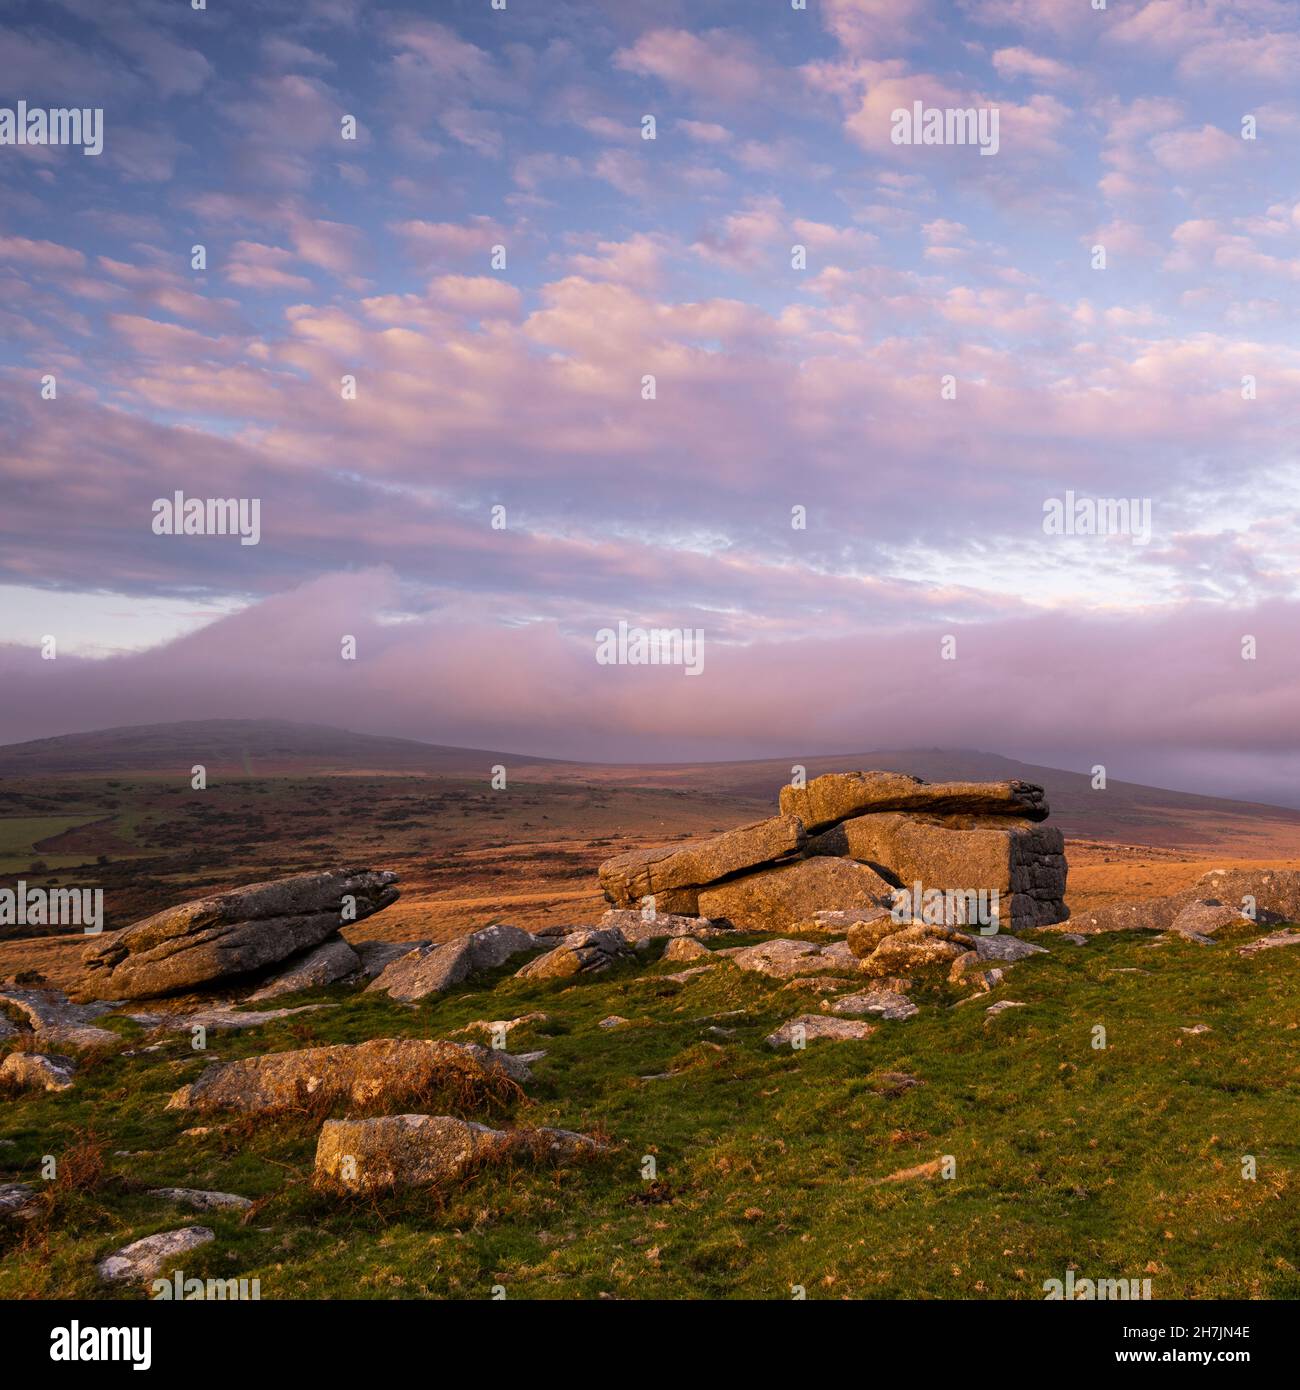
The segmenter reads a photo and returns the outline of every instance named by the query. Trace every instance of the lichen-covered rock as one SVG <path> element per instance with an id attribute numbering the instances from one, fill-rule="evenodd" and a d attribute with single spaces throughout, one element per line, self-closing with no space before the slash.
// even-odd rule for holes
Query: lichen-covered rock
<path id="1" fill-rule="evenodd" d="M 712 919 L 723 919 L 744 930 L 788 930 L 798 922 L 810 919 L 820 910 L 877 907 L 892 902 L 893 886 L 868 866 L 844 859 L 814 858 L 752 872 L 702 890 L 699 896 L 700 912 Z"/>
<path id="2" fill-rule="evenodd" d="M 765 1039 L 767 1046 L 776 1049 L 783 1047 L 801 1047 L 812 1041 L 821 1039 L 839 1041 L 864 1039 L 876 1031 L 876 1025 L 825 1015 L 804 1014 L 789 1020 Z"/>
<path id="3" fill-rule="evenodd" d="M 530 1079 L 527 1066 L 507 1053 L 475 1044 L 433 1040 L 380 1038 L 357 1044 L 341 1044 L 270 1054 L 212 1065 L 194 1082 L 177 1090 L 169 1099 L 166 1109 L 229 1110 L 251 1113 L 339 1104 L 368 1105 L 388 1095 L 416 1095 L 431 1087 L 449 1083 L 488 1084 L 500 1076 L 521 1085 Z"/>
<path id="4" fill-rule="evenodd" d="M 245 1211 L 253 1205 L 251 1199 L 235 1194 L 207 1190 L 184 1188 L 160 1188 L 149 1190 L 149 1195 L 198 1210 L 222 1210 Z"/>
<path id="5" fill-rule="evenodd" d="M 953 961 L 974 947 L 974 940 L 950 929 L 920 924 L 914 924 L 885 937 L 870 955 L 861 961 L 860 969 L 863 974 L 876 978 L 902 973 L 914 973 L 940 967 L 948 969 Z"/>
<path id="6" fill-rule="evenodd" d="M 399 1187 L 431 1185 L 461 1177 L 473 1166 L 507 1161 L 519 1154 L 562 1161 L 603 1151 L 604 1146 L 589 1137 L 566 1130 L 502 1131 L 453 1117 L 409 1114 L 358 1120 L 332 1120 L 325 1123 L 319 1136 L 315 1162 L 315 1180 L 323 1188 L 369 1193 Z"/>
<path id="7" fill-rule="evenodd" d="M 979 960 L 993 960 L 1005 963 L 1015 963 L 1036 954 L 1048 953 L 1046 947 L 1003 933 L 989 935 L 977 934 L 974 939 L 974 949 Z"/>
<path id="8" fill-rule="evenodd" d="M 918 1007 L 903 995 L 887 989 L 878 989 L 836 998 L 829 1006 L 830 1012 L 838 1015 L 859 1016 L 869 1015 L 899 1021 L 911 1018 L 919 1012 Z"/>
<path id="9" fill-rule="evenodd" d="M 776 939 L 745 947 L 725 948 L 712 954 L 729 960 L 740 969 L 759 973 L 773 978 L 784 979 L 825 974 L 830 967 L 823 955 L 823 944 L 813 941 Z"/>
<path id="10" fill-rule="evenodd" d="M 602 916 L 600 929 L 620 931 L 628 942 L 636 943 L 669 937 L 698 936 L 707 937 L 727 934 L 728 929 L 705 918 L 657 911 L 652 916 L 641 910 L 625 909 L 610 909 Z"/>
<path id="11" fill-rule="evenodd" d="M 74 1083 L 75 1064 L 67 1057 L 27 1052 L 12 1052 L 0 1064 L 0 1080 L 22 1089 L 56 1092 L 70 1089 Z"/>
<path id="12" fill-rule="evenodd" d="M 31 1183 L 23 1181 L 0 1183 L 0 1218 L 8 1218 L 26 1220 L 36 1214 L 38 1199 Z"/>
<path id="13" fill-rule="evenodd" d="M 297 875 L 251 885 L 181 904 L 98 940 L 83 955 L 84 973 L 71 993 L 78 999 L 129 999 L 153 997 L 200 988 L 252 974 L 316 946 L 345 926 L 382 910 L 397 899 L 396 874 L 359 868 Z"/>
<path id="14" fill-rule="evenodd" d="M 100 1278 L 107 1282 L 145 1282 L 153 1280 L 170 1262 L 214 1240 L 215 1234 L 209 1227 L 190 1226 L 176 1230 L 158 1233 L 133 1242 L 101 1260 L 96 1267 Z"/>
<path id="15" fill-rule="evenodd" d="M 113 1005 L 106 1003 L 80 1004 L 71 1002 L 63 992 L 54 988 L 29 988 L 7 986 L 0 989 L 0 1012 L 6 1010 L 24 1020 L 31 1028 L 38 1046 L 48 1049 L 64 1048 L 79 1049 L 116 1045 L 122 1040 L 112 1031 L 95 1026 L 94 1021 L 110 1010 Z"/>
<path id="16" fill-rule="evenodd" d="M 876 771 L 825 774 L 800 787 L 788 784 L 780 792 L 781 813 L 799 818 L 810 834 L 866 812 L 903 811 L 925 811 L 987 815 L 1008 815 L 1036 821 L 1048 818 L 1049 810 L 1042 787 L 1019 781 L 980 783 L 962 782 L 930 783 L 906 774 Z"/>
<path id="17" fill-rule="evenodd" d="M 997 896 L 997 910 L 1002 928 L 1013 931 L 1064 920 L 1067 867 L 1061 831 L 1017 817 L 885 812 L 855 816 L 811 838 L 808 848 L 811 854 L 845 856 L 881 869 L 906 885 L 920 884 L 922 888 Z"/>
<path id="18" fill-rule="evenodd" d="M 701 942 L 692 937 L 679 937 L 672 940 L 664 952 L 662 959 L 666 961 L 689 961 L 708 957 L 713 953 Z"/>
<path id="19" fill-rule="evenodd" d="M 1250 957 L 1267 950 L 1294 945 L 1300 945 L 1300 931 L 1286 929 L 1258 938 L 1238 948 L 1238 955 L 1245 957 Z"/>
<path id="20" fill-rule="evenodd" d="M 863 914 L 862 918 L 848 926 L 846 941 L 854 956 L 861 958 L 869 956 L 884 939 L 910 925 L 910 919 L 898 921 L 889 909 L 877 909 L 869 915 Z"/>
<path id="21" fill-rule="evenodd" d="M 249 995 L 247 1003 L 264 1002 L 286 994 L 337 983 L 360 973 L 361 961 L 357 953 L 343 937 L 336 936 L 286 963 L 286 968 Z"/>
<path id="22" fill-rule="evenodd" d="M 1073 915 L 1069 922 L 1073 932 L 1089 935 L 1112 931 L 1129 930 L 1168 931 L 1184 910 L 1197 903 L 1230 907 L 1262 926 L 1300 920 L 1300 870 L 1245 870 L 1213 870 L 1202 876 L 1194 886 L 1180 893 L 1163 897 L 1123 901 Z"/>
<path id="23" fill-rule="evenodd" d="M 1170 925 L 1170 930 L 1180 935 L 1209 936 L 1226 927 L 1250 922 L 1238 908 L 1219 902 L 1198 900 L 1181 909 Z"/>
<path id="24" fill-rule="evenodd" d="M 622 933 L 616 930 L 597 930 L 578 931 L 565 938 L 559 946 L 525 965 L 516 974 L 518 978 L 538 980 L 569 978 L 597 973 L 632 955 L 632 951 Z"/>
<path id="25" fill-rule="evenodd" d="M 513 956 L 534 949 L 538 943 L 530 932 L 505 924 L 496 924 L 449 942 L 417 948 L 389 964 L 367 987 L 367 992 L 382 992 L 399 1001 L 414 1002 L 442 992 L 478 974 L 502 966 Z"/>
<path id="26" fill-rule="evenodd" d="M 631 907 L 647 896 L 656 896 L 656 910 L 668 907 L 660 896 L 664 891 L 711 884 L 734 873 L 769 863 L 802 849 L 806 839 L 804 827 L 797 817 L 786 815 L 755 822 L 700 842 L 625 852 L 599 865 L 599 880 L 607 898 L 618 906 Z M 713 915 L 701 906 L 704 915 Z"/>

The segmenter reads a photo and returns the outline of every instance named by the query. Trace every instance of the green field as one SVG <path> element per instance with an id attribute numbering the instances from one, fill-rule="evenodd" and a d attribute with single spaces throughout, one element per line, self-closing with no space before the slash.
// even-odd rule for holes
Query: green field
<path id="1" fill-rule="evenodd" d="M 43 1154 L 67 1159 L 36 1220 L 1 1228 L 0 1297 L 144 1296 L 98 1286 L 93 1262 L 136 1237 L 196 1222 L 213 1226 L 218 1240 L 185 1259 L 186 1276 L 260 1278 L 262 1297 L 488 1297 L 497 1284 L 512 1298 L 789 1298 L 798 1284 L 813 1298 L 1041 1298 L 1046 1278 L 1151 1278 L 1153 1297 L 1300 1297 L 1300 1027 L 1300 950 L 1275 949 L 1244 960 L 1232 948 L 1256 932 L 1242 927 L 1210 947 L 1123 933 L 1076 945 L 1044 937 L 1052 952 L 1015 966 L 994 994 L 958 1005 L 951 986 L 915 991 L 919 1017 L 880 1024 L 872 1038 L 774 1054 L 762 1041 L 785 1018 L 817 1010 L 817 997 L 726 965 L 677 985 L 661 978 L 679 966 L 641 960 L 578 984 L 522 982 L 507 974 L 413 1009 L 340 988 L 305 996 L 337 1007 L 211 1042 L 219 1058 L 381 1036 L 446 1037 L 468 1022 L 546 1011 L 551 1021 L 512 1032 L 511 1051 L 548 1050 L 513 1115 L 477 1113 L 486 1122 L 561 1126 L 609 1137 L 612 1154 L 576 1165 L 487 1171 L 447 1189 L 359 1200 L 320 1195 L 310 1186 L 317 1118 L 237 1119 L 163 1110 L 167 1095 L 210 1061 L 173 1035 L 161 1051 L 95 1058 L 69 1093 L 0 1100 L 0 1178 L 36 1178 Z M 215 1188 L 259 1199 L 247 1219 L 178 1209 L 144 1191 L 161 1185 Z M 879 1178 L 951 1154 L 956 1175 L 877 1184 Z M 1026 1004 L 989 1018 L 986 1005 L 1004 997 Z M 923 1084 L 902 1090 L 885 1074 L 908 1073 Z M 631 1021 L 611 1031 L 595 1026 L 610 1013 Z M 1257 1178 L 1243 1179 L 1243 1156 L 1254 1156 Z M 643 1178 L 644 1156 L 655 1157 L 657 1180 Z M 138 1044 L 135 1024 L 110 1024 Z M 196 1139 L 180 1133 L 195 1124 L 213 1128 Z"/>
<path id="2" fill-rule="evenodd" d="M 37 860 L 54 869 L 78 865 L 85 861 L 86 855 L 61 855 L 38 852 L 34 847 L 38 842 L 59 835 L 86 822 L 91 815 L 83 811 L 72 815 L 26 816 L 0 818 L 0 875 L 21 873 L 27 870 Z"/>

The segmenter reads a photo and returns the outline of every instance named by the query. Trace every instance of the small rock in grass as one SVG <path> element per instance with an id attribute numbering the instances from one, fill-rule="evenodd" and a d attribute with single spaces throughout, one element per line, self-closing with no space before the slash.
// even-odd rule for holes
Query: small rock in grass
<path id="1" fill-rule="evenodd" d="M 395 1187 L 422 1186 L 458 1177 L 477 1164 L 506 1162 L 517 1156 L 552 1158 L 559 1161 L 603 1151 L 606 1147 L 590 1137 L 564 1130 L 499 1131 L 477 1123 L 447 1116 L 397 1115 L 358 1120 L 329 1120 L 322 1126 L 315 1159 L 315 1176 L 318 1185 L 354 1191 L 377 1191 Z"/>
<path id="2" fill-rule="evenodd" d="M 877 1030 L 875 1025 L 822 1015 L 802 1015 L 789 1020 L 765 1039 L 767 1045 L 775 1049 L 820 1039 L 840 1041 L 865 1039 Z"/>
<path id="3" fill-rule="evenodd" d="M 872 990 L 861 993 L 842 997 L 831 1003 L 830 1010 L 833 1014 L 856 1016 L 872 1015 L 889 1020 L 905 1020 L 915 1016 L 919 1011 L 918 1007 L 904 996 L 887 990 Z"/>
<path id="4" fill-rule="evenodd" d="M 688 961 L 706 957 L 711 954 L 707 947 L 693 937 L 685 936 L 671 940 L 663 955 L 662 959 L 668 961 Z"/>
<path id="5" fill-rule="evenodd" d="M 62 1056 L 23 1052 L 9 1053 L 0 1067 L 0 1078 L 23 1089 L 35 1089 L 49 1092 L 66 1091 L 72 1087 L 75 1065 L 70 1059 Z"/>
<path id="6" fill-rule="evenodd" d="M 149 1190 L 149 1195 L 157 1197 L 199 1210 L 246 1210 L 253 1205 L 251 1199 L 235 1194 L 195 1189 L 170 1187 Z"/>
<path id="7" fill-rule="evenodd" d="M 627 1025 L 629 1020 L 624 1017 L 617 1015 L 611 1015 L 599 1021 L 598 1027 L 604 1029 L 610 1029 Z"/>
<path id="8" fill-rule="evenodd" d="M 994 1016 L 1009 1009 L 1026 1006 L 1023 1001 L 1002 1000 L 992 1005 L 986 1010 L 986 1014 L 990 1016 Z"/>
<path id="9" fill-rule="evenodd" d="M 214 1240 L 214 1232 L 209 1228 L 201 1226 L 191 1226 L 158 1233 L 133 1242 L 101 1260 L 96 1267 L 101 1279 L 108 1282 L 137 1281 L 148 1281 L 156 1277 L 167 1263 Z"/>
<path id="10" fill-rule="evenodd" d="M 1287 929 L 1259 938 L 1239 948 L 1238 955 L 1245 957 L 1250 957 L 1262 951 L 1296 944 L 1300 944 L 1300 932 L 1293 929 Z"/>

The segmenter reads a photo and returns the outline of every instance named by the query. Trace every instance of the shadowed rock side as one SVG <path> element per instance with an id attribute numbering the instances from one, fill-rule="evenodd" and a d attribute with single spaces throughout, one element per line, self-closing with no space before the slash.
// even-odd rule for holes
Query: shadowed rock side
<path id="1" fill-rule="evenodd" d="M 396 874 L 361 868 L 291 876 L 188 902 L 155 915 L 95 943 L 83 954 L 84 973 L 71 994 L 78 999 L 127 999 L 153 997 L 194 989 L 256 972 L 315 947 L 335 935 L 340 927 L 367 917 L 397 901 Z"/>
<path id="2" fill-rule="evenodd" d="M 607 899 L 623 910 L 641 904 L 649 910 L 717 919 L 746 930 L 782 930 L 801 925 L 815 927 L 820 912 L 892 907 L 897 888 L 959 894 L 986 894 L 1000 928 L 1014 932 L 1057 923 L 1069 917 L 1064 902 L 1067 868 L 1061 831 L 1041 824 L 1050 812 L 1042 787 L 1021 781 L 928 783 L 905 774 L 875 771 L 829 774 L 780 791 L 781 815 L 698 843 L 631 851 L 604 862 L 599 877 Z"/>

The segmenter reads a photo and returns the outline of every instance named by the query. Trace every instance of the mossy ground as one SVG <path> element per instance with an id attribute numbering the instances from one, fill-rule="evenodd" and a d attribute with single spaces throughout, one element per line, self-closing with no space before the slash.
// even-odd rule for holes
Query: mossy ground
<path id="1" fill-rule="evenodd" d="M 497 1284 L 512 1298 L 789 1298 L 798 1284 L 813 1298 L 1042 1298 L 1045 1278 L 1151 1278 L 1154 1298 L 1299 1297 L 1300 1285 L 1300 949 L 1277 949 L 1243 960 L 1232 947 L 1256 933 L 1242 928 L 1209 947 L 1120 933 L 1077 946 L 1044 936 L 1052 952 L 1015 966 L 991 997 L 958 1005 L 949 987 L 915 993 L 923 1012 L 908 1022 L 882 1022 L 870 1039 L 772 1053 L 763 1038 L 791 1015 L 818 1011 L 818 998 L 727 965 L 675 985 L 661 977 L 683 966 L 642 960 L 578 984 L 526 983 L 505 972 L 414 1009 L 339 988 L 302 997 L 338 1006 L 246 1032 L 213 1035 L 207 1056 L 174 1037 L 161 1051 L 93 1060 L 70 1093 L 0 1099 L 0 1180 L 39 1178 L 43 1155 L 60 1157 L 65 1181 L 44 1185 L 46 1208 L 34 1221 L 0 1226 L 0 1297 L 145 1297 L 142 1291 L 103 1288 L 94 1261 L 138 1236 L 197 1222 L 214 1228 L 217 1241 L 185 1258 L 185 1276 L 259 1279 L 263 1298 L 394 1297 L 488 1298 Z M 164 1110 L 167 1095 L 212 1059 L 381 1036 L 447 1037 L 473 1019 L 512 1018 L 536 1009 L 552 1021 L 512 1032 L 510 1051 L 548 1050 L 508 1123 L 558 1126 L 606 1136 L 617 1145 L 609 1157 L 558 1168 L 527 1165 L 482 1173 L 447 1190 L 343 1201 L 314 1192 L 310 1180 L 318 1121 L 307 1116 L 249 1120 Z M 258 1199 L 249 1216 L 191 1213 L 145 1193 L 158 1185 L 214 1188 Z M 956 1174 L 880 1185 L 875 1180 L 949 1154 Z M 1005 997 L 1025 1003 L 990 1019 L 985 1007 Z M 906 1072 L 924 1084 L 900 1090 L 885 1074 Z M 134 1025 L 115 1022 L 130 1047 L 143 1041 Z M 631 1023 L 607 1031 L 597 1021 L 614 1013 Z M 1247 1154 L 1258 1175 L 1242 1178 Z"/>

